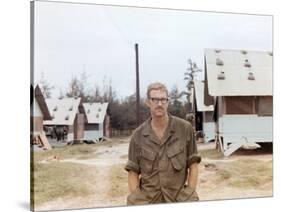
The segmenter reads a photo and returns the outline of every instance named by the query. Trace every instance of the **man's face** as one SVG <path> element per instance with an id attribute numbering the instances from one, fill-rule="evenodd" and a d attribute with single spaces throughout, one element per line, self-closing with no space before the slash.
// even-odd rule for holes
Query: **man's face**
<path id="1" fill-rule="evenodd" d="M 150 109 L 151 116 L 158 117 L 162 117 L 166 115 L 167 114 L 168 102 L 168 98 L 166 92 L 163 90 L 151 90 L 150 93 L 150 97 L 147 101 L 146 104 Z"/>

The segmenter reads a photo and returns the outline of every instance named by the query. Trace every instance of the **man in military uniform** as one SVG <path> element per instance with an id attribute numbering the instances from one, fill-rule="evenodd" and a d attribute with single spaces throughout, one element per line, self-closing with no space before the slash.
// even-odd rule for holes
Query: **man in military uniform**
<path id="1" fill-rule="evenodd" d="M 167 110 L 168 106 L 168 93 L 166 88 L 163 84 L 156 82 L 148 86 L 146 104 L 150 110 L 151 117 L 135 130 L 132 136 L 129 149 L 128 161 L 125 168 L 128 172 L 128 177 L 129 193 L 127 200 L 127 205 L 134 205 L 156 203 L 161 203 L 191 201 L 195 201 L 199 200 L 196 189 L 198 174 L 198 164 L 201 160 L 201 157 L 197 155 L 197 149 L 191 124 L 184 120 L 168 114 Z"/>

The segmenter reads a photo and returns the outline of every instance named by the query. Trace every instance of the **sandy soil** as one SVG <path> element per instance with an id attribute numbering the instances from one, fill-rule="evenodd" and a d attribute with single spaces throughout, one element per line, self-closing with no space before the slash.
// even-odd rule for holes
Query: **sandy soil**
<path id="1" fill-rule="evenodd" d="M 60 161 L 62 163 L 69 162 L 88 165 L 93 167 L 97 167 L 95 177 L 96 185 L 94 186 L 93 195 L 85 197 L 68 198 L 66 197 L 41 204 L 36 210 L 50 210 L 99 207 L 121 206 L 126 204 L 127 191 L 123 191 L 118 198 L 107 196 L 112 187 L 110 177 L 111 171 L 113 167 L 120 166 L 124 167 L 127 160 L 128 145 L 129 139 L 126 139 L 126 142 L 115 144 L 111 146 L 106 145 L 97 147 L 96 154 L 96 158 L 84 160 L 74 158 Z M 218 170 L 221 170 L 229 164 L 233 162 L 241 160 L 254 159 L 258 161 L 272 161 L 272 154 L 265 153 L 265 154 L 256 153 L 247 154 L 244 152 L 239 152 L 227 158 L 211 159 L 213 158 L 203 157 L 199 167 L 199 175 L 197 191 L 201 200 L 210 200 L 225 199 L 240 198 L 259 197 L 272 196 L 272 180 L 267 182 L 263 185 L 258 187 L 243 188 L 231 187 L 228 183 L 223 181 L 219 183 L 217 181 L 217 176 Z M 214 143 L 209 144 L 199 144 L 197 149 L 214 149 Z M 123 181 L 119 183 L 122 184 L 127 185 L 127 180 Z"/>

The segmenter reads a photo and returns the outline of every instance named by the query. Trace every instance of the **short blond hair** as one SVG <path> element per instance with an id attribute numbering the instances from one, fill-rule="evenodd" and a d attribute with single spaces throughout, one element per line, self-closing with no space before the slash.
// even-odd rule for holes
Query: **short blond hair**
<path id="1" fill-rule="evenodd" d="M 148 86 L 147 91 L 147 97 L 149 100 L 150 96 L 150 92 L 153 90 L 161 90 L 166 92 L 168 98 L 168 91 L 166 87 L 163 83 L 157 82 L 153 82 L 155 83 L 152 83 Z"/>

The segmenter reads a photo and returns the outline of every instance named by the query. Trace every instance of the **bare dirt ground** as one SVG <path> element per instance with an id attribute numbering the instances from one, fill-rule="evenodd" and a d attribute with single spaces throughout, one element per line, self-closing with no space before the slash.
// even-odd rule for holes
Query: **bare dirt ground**
<path id="1" fill-rule="evenodd" d="M 227 158 L 223 157 L 214 150 L 214 143 L 206 144 L 199 143 L 198 146 L 198 151 L 203 153 L 202 161 L 199 166 L 199 177 L 197 191 L 201 200 L 211 200 L 256 197 L 265 197 L 272 196 L 272 154 L 269 152 L 262 152 L 254 150 L 240 151 L 233 155 Z M 78 159 L 80 156 L 68 159 L 61 159 L 58 163 L 71 163 L 87 165 L 89 168 L 93 168 L 93 179 L 89 179 L 88 185 L 91 190 L 90 195 L 73 197 L 63 196 L 36 206 L 36 210 L 51 210 L 83 208 L 121 206 L 126 205 L 126 196 L 128 195 L 127 184 L 127 174 L 124 169 L 127 157 L 129 138 L 124 138 L 122 142 L 110 145 L 98 145 L 95 150 L 95 157 L 88 159 Z M 41 162 L 49 163 L 46 160 Z"/>
<path id="2" fill-rule="evenodd" d="M 118 179 L 118 174 L 122 175 L 123 180 L 127 176 L 125 172 L 124 167 L 127 161 L 127 154 L 128 150 L 129 138 L 125 138 L 121 144 L 120 143 L 111 145 L 101 145 L 97 146 L 95 153 L 95 158 L 89 159 L 79 159 L 75 158 L 69 159 L 63 159 L 58 162 L 63 163 L 71 163 L 87 165 L 95 168 L 94 178 L 96 178 L 91 181 L 95 184 L 91 186 L 93 191 L 92 195 L 88 195 L 85 197 L 64 197 L 49 201 L 39 205 L 35 210 L 52 210 L 69 209 L 82 208 L 103 207 L 120 206 L 126 204 L 127 186 L 127 181 L 116 182 L 122 184 L 122 194 L 120 196 L 115 194 L 114 191 L 112 192 L 114 185 L 112 185 L 112 170 L 118 168 L 120 173 L 116 174 Z M 46 160 L 41 163 L 49 163 Z M 119 187 L 116 192 L 121 189 Z M 78 158 L 81 155 L 77 155 Z"/>

